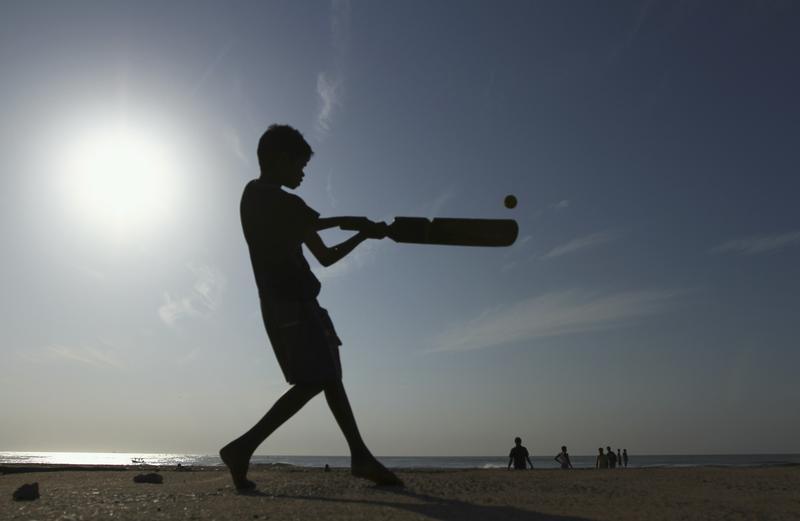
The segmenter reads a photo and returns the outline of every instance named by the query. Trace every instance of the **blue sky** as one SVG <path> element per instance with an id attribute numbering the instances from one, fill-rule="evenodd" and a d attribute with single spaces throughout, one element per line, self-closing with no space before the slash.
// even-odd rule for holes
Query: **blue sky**
<path id="1" fill-rule="evenodd" d="M 380 221 L 399 215 L 514 218 L 520 223 L 520 240 L 508 249 L 453 248 L 369 242 L 332 268 L 313 267 L 324 283 L 320 300 L 329 310 L 341 337 L 345 382 L 366 441 L 380 455 L 503 455 L 518 434 L 534 453 L 556 453 L 563 443 L 579 455 L 610 444 L 637 453 L 799 452 L 796 321 L 800 318 L 799 104 L 799 9 L 793 2 L 336 2 L 4 3 L 0 10 L 0 114 L 0 235 L 3 240 L 0 312 L 0 450 L 100 450 L 210 453 L 253 423 L 286 388 L 260 322 L 257 296 L 237 213 L 242 187 L 258 173 L 254 147 L 269 123 L 288 122 L 303 131 L 316 152 L 298 194 L 323 215 L 365 215 Z M 264 454 L 345 454 L 346 446 L 322 400 L 316 399 L 261 447 Z M 109 209 L 90 197 L 102 187 L 116 203 Z M 510 192 L 520 200 L 512 211 L 501 204 Z M 347 236 L 334 230 L 323 237 L 330 243 Z"/>

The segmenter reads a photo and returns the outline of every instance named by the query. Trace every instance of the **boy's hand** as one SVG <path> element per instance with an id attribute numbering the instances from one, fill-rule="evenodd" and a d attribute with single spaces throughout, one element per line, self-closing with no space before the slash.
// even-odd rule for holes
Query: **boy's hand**
<path id="1" fill-rule="evenodd" d="M 384 222 L 380 222 L 378 223 L 370 221 L 366 227 L 360 231 L 369 238 L 374 239 L 383 239 L 387 236 L 388 232 L 388 225 Z"/>
<path id="2" fill-rule="evenodd" d="M 374 223 L 365 217 L 344 216 L 336 218 L 338 226 L 343 230 L 363 231 L 365 228 Z"/>
<path id="3" fill-rule="evenodd" d="M 365 217 L 350 217 L 346 216 L 337 218 L 339 227 L 343 230 L 351 230 L 358 231 L 365 235 L 368 238 L 377 239 L 381 239 L 385 238 L 388 232 L 388 225 L 384 222 L 377 223 L 372 221 Z"/>

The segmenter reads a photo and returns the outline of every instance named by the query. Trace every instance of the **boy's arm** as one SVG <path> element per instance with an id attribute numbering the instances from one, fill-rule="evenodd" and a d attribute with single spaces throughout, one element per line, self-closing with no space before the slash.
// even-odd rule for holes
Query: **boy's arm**
<path id="1" fill-rule="evenodd" d="M 321 265 L 327 267 L 337 262 L 348 254 L 363 241 L 369 238 L 381 239 L 385 237 L 385 229 L 386 225 L 382 223 L 374 224 L 373 230 L 359 232 L 355 235 L 343 242 L 333 247 L 327 247 L 322 240 L 316 230 L 312 230 L 307 233 L 305 237 L 304 242 L 308 248 Z"/>
<path id="2" fill-rule="evenodd" d="M 335 227 L 340 227 L 347 226 L 351 229 L 355 228 L 360 231 L 376 223 L 364 217 L 342 216 L 336 217 L 318 218 L 313 228 L 318 231 Z"/>

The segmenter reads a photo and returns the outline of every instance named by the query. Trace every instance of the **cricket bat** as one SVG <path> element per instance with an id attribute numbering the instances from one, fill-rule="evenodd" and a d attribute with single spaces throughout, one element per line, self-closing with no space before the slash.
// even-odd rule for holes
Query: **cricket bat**
<path id="1" fill-rule="evenodd" d="M 507 219 L 440 218 L 429 219 L 421 217 L 396 217 L 392 223 L 387 227 L 387 236 L 398 243 L 430 244 L 441 245 L 504 247 L 512 245 L 518 236 L 518 225 L 515 220 Z M 354 231 L 358 227 L 343 227 Z"/>

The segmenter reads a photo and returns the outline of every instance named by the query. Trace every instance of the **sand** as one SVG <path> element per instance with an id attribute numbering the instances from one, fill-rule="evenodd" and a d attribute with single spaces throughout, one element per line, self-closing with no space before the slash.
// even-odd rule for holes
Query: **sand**
<path id="1" fill-rule="evenodd" d="M 0 520 L 176 519 L 195 520 L 436 520 L 448 521 L 537 520 L 800 520 L 800 467 L 589 470 L 562 471 L 558 470 L 513 471 L 499 470 L 402 470 L 397 473 L 406 483 L 406 488 L 379 488 L 351 476 L 342 468 L 327 473 L 317 469 L 265 466 L 251 470 L 250 477 L 259 483 L 259 491 L 246 495 L 235 493 L 226 470 L 211 467 L 189 471 L 157 470 L 164 478 L 164 484 L 135 484 L 132 477 L 155 468 L 97 469 L 51 469 L 43 473 L 28 470 L 0 475 Z M 38 481 L 42 498 L 28 502 L 12 501 L 11 494 L 19 485 Z"/>

